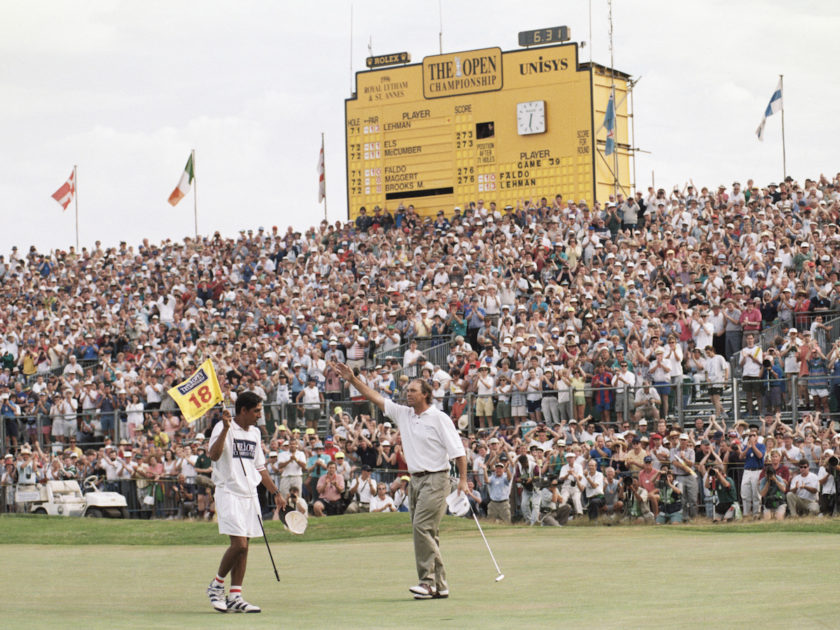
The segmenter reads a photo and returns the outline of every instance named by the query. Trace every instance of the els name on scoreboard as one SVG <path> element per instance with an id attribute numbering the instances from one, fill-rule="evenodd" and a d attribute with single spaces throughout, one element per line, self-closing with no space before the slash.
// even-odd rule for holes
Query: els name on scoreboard
<path id="1" fill-rule="evenodd" d="M 498 207 L 561 192 L 566 197 L 593 199 L 597 186 L 594 140 L 596 125 L 593 97 L 603 113 L 603 90 L 593 90 L 593 74 L 588 67 L 579 68 L 577 43 L 505 52 L 497 47 L 426 57 L 421 63 L 357 72 L 355 97 L 346 100 L 346 145 L 349 217 L 355 218 L 363 205 L 370 213 L 376 205 L 393 211 L 400 205 L 413 205 L 418 214 L 426 216 L 477 200 L 495 201 Z"/>

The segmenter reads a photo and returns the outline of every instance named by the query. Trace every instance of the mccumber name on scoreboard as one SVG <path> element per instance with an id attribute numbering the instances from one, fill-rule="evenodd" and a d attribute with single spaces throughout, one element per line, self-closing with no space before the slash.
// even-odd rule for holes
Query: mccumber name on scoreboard
<path id="1" fill-rule="evenodd" d="M 403 155 L 422 154 L 423 145 L 413 145 L 401 147 L 396 145 L 398 144 L 396 140 L 386 140 L 384 144 L 384 153 L 385 157 L 395 157 Z"/>

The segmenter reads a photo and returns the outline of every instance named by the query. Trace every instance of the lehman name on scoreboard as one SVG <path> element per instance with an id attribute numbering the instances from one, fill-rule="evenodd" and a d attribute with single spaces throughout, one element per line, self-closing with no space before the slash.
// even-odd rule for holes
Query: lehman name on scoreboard
<path id="1" fill-rule="evenodd" d="M 400 206 L 413 206 L 420 215 L 429 216 L 483 199 L 488 207 L 494 202 L 498 208 L 560 194 L 569 199 L 604 200 L 614 189 L 613 160 L 602 155 L 606 132 L 602 125 L 611 85 L 615 83 L 617 106 L 616 146 L 619 184 L 629 190 L 630 172 L 627 95 L 629 75 L 595 64 L 578 62 L 578 45 L 573 42 L 505 52 L 497 47 L 429 56 L 420 63 L 356 72 L 356 94 L 345 102 L 348 211 L 349 218 L 357 217 L 361 206 L 371 211 L 377 206 L 393 211 Z"/>

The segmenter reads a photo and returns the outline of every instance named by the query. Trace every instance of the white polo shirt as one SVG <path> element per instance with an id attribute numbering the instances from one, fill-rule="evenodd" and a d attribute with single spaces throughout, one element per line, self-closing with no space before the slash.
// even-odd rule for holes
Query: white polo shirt
<path id="1" fill-rule="evenodd" d="M 217 490 L 222 489 L 235 495 L 243 497 L 256 496 L 256 488 L 261 481 L 260 471 L 265 470 L 265 457 L 261 444 L 261 433 L 256 426 L 249 427 L 247 431 L 241 428 L 233 419 L 228 432 L 225 437 L 225 443 L 219 460 L 213 462 L 212 478 Z M 218 422 L 214 427 L 209 440 L 208 451 L 220 437 L 224 423 Z"/>
<path id="2" fill-rule="evenodd" d="M 463 444 L 449 416 L 432 405 L 418 416 L 411 407 L 396 404 L 392 400 L 385 399 L 385 415 L 395 422 L 400 432 L 404 452 L 408 468 L 410 473 L 444 471 L 449 469 L 449 461 L 465 454 Z"/>

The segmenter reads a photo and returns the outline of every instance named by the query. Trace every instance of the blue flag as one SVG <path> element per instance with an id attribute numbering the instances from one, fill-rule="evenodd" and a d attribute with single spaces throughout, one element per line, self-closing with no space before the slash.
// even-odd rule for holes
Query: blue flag
<path id="1" fill-rule="evenodd" d="M 759 141 L 763 141 L 766 118 L 781 111 L 783 107 L 782 92 L 782 83 L 780 79 L 778 84 L 771 97 L 763 116 L 759 126 L 756 131 L 757 136 Z"/>
<path id="2" fill-rule="evenodd" d="M 605 155 L 610 156 L 615 150 L 615 129 L 616 125 L 615 108 L 615 94 L 614 89 L 611 92 L 606 111 L 603 125 L 607 131 Z"/>

